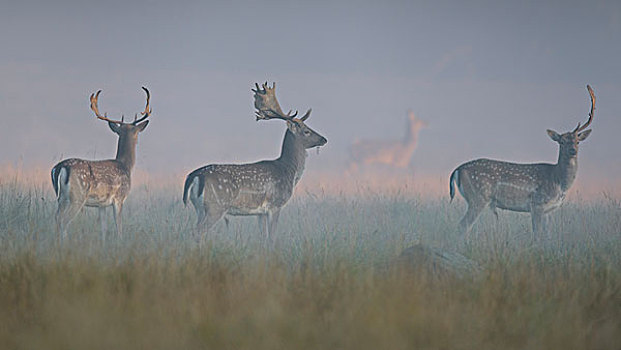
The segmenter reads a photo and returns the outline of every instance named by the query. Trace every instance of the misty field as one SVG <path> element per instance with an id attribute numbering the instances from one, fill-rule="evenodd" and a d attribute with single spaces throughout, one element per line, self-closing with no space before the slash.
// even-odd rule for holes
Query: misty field
<path id="1" fill-rule="evenodd" d="M 109 210 L 107 241 L 102 245 L 96 209 L 85 208 L 70 226 L 70 238 L 60 243 L 54 229 L 55 200 L 49 183 L 28 187 L 17 180 L 4 179 L 0 184 L 0 349 L 407 349 L 619 349 L 621 342 L 621 207 L 619 199 L 607 195 L 581 203 L 574 198 L 551 215 L 551 235 L 532 241 L 529 215 L 501 211 L 499 220 L 486 211 L 470 236 L 462 239 L 454 230 L 465 208 L 464 200 L 415 196 L 397 191 L 377 193 L 362 187 L 358 194 L 298 193 L 283 210 L 274 248 L 265 247 L 254 218 L 232 218 L 228 229 L 222 220 L 199 248 L 192 236 L 194 209 L 182 207 L 180 188 L 140 185 L 133 189 L 124 208 L 124 237 L 117 239 Z M 435 274 L 426 267 L 403 263 L 398 257 L 405 248 L 418 244 L 464 255 L 479 266 L 465 274 Z"/>

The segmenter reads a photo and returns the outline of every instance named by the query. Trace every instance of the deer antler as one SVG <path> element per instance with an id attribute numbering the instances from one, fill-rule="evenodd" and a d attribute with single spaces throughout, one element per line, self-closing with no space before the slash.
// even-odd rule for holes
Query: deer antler
<path id="1" fill-rule="evenodd" d="M 141 113 L 142 117 L 139 119 L 137 119 L 137 114 L 132 124 L 135 125 L 139 123 L 149 117 L 152 111 L 149 105 L 150 99 L 150 93 L 148 89 L 144 87 L 141 88 L 145 91 L 147 96 L 145 110 Z"/>
<path id="2" fill-rule="evenodd" d="M 581 125 L 579 122 L 577 126 L 573 131 L 573 133 L 577 133 L 582 131 L 586 129 L 591 123 L 593 118 L 595 107 L 594 108 L 596 99 L 593 91 L 589 84 L 588 86 L 587 84 L 587 89 L 589 93 L 591 101 L 591 108 L 589 114 L 589 118 L 586 123 L 587 124 Z"/>
<path id="3" fill-rule="evenodd" d="M 99 90 L 95 93 L 90 95 L 90 107 L 93 111 L 98 119 L 121 125 L 122 124 L 126 124 L 123 116 L 121 120 L 113 120 L 107 117 L 106 115 L 102 116 L 98 109 L 98 97 L 102 90 Z M 152 111 L 149 106 L 150 98 L 150 94 L 147 88 L 143 87 L 141 88 L 146 92 L 147 96 L 147 100 L 145 110 L 141 113 L 142 117 L 138 119 L 136 114 L 134 121 L 131 124 L 135 125 L 149 117 Z"/>
<path id="4" fill-rule="evenodd" d="M 96 94 L 91 94 L 90 97 L 90 107 L 93 111 L 98 119 L 99 119 L 113 123 L 119 124 L 123 124 L 123 121 L 113 120 L 109 119 L 106 115 L 102 116 L 101 115 L 98 109 L 98 97 L 102 90 L 98 90 Z"/>
<path id="5" fill-rule="evenodd" d="M 273 83 L 272 87 L 269 87 L 267 82 L 264 82 L 261 87 L 255 83 L 256 89 L 251 89 L 254 93 L 254 105 L 256 109 L 255 113 L 257 122 L 259 120 L 280 119 L 290 121 L 297 116 L 298 112 L 291 114 L 291 110 L 286 114 L 283 113 L 275 95 L 275 83 Z"/>

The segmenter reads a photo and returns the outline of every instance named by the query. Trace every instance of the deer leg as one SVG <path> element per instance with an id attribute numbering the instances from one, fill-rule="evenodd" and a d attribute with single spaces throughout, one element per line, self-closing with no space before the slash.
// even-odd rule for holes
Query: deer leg
<path id="1" fill-rule="evenodd" d="M 534 239 L 538 238 L 545 230 L 545 215 L 543 209 L 534 205 L 531 209 L 532 228 L 533 234 Z"/>
<path id="2" fill-rule="evenodd" d="M 86 198 L 79 200 L 72 200 L 66 197 L 59 197 L 58 203 L 58 207 L 56 217 L 57 230 L 61 235 L 64 241 L 67 237 L 67 227 L 70 222 L 75 218 L 86 202 Z"/>
<path id="3" fill-rule="evenodd" d="M 117 237 L 120 239 L 122 236 L 122 210 L 123 204 L 124 203 L 121 202 L 117 203 L 113 203 L 113 215 L 117 231 Z"/>
<path id="4" fill-rule="evenodd" d="M 498 223 L 499 217 L 496 205 L 494 201 L 493 200 L 490 204 L 490 208 L 495 216 L 495 217 Z"/>
<path id="5" fill-rule="evenodd" d="M 459 224 L 460 228 L 460 233 L 463 235 L 468 235 L 471 230 L 473 225 L 476 221 L 485 207 L 487 205 L 476 202 L 468 202 L 468 207 L 467 211 L 462 219 Z"/>
<path id="6" fill-rule="evenodd" d="M 548 239 L 548 241 L 551 237 L 551 234 L 548 229 L 549 217 L 549 215 L 544 212 L 542 216 L 541 230 L 545 235 L 546 239 Z"/>
<path id="7" fill-rule="evenodd" d="M 263 237 L 264 234 L 269 242 L 270 236 L 269 238 L 268 221 L 268 215 L 266 214 L 261 214 L 257 216 L 258 224 L 260 233 Z"/>
<path id="8" fill-rule="evenodd" d="M 206 219 L 206 207 L 198 197 L 195 201 L 193 197 L 192 199 L 192 203 L 195 208 L 197 216 L 197 227 L 201 226 Z"/>
<path id="9" fill-rule="evenodd" d="M 71 202 L 63 200 L 59 197 L 58 201 L 58 205 L 55 217 L 57 233 L 61 235 L 64 241 L 66 234 L 66 223 L 65 219 L 67 208 Z"/>
<path id="10" fill-rule="evenodd" d="M 280 207 L 272 212 L 269 218 L 268 217 L 269 221 L 268 239 L 270 236 L 274 236 L 277 228 L 280 211 Z"/>
<path id="11" fill-rule="evenodd" d="M 202 242 L 204 236 L 208 233 L 211 228 L 225 213 L 225 208 L 217 207 L 213 206 L 211 207 L 203 206 L 203 215 L 199 214 L 199 220 L 197 224 L 196 233 L 199 243 Z"/>
<path id="12" fill-rule="evenodd" d="M 99 207 L 98 214 L 100 223 L 101 231 L 101 237 L 102 243 L 105 243 L 106 233 L 107 229 L 107 225 L 105 215 L 105 207 Z"/>

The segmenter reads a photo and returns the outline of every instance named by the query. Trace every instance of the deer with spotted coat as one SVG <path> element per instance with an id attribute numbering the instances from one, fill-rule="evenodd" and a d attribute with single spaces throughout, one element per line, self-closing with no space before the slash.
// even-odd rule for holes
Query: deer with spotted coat
<path id="1" fill-rule="evenodd" d="M 146 93 L 146 106 L 140 117 L 136 114 L 133 122 L 126 123 L 123 118 L 119 120 L 113 120 L 101 115 L 98 108 L 98 98 L 101 90 L 90 96 L 90 107 L 98 119 L 106 121 L 111 130 L 119 136 L 118 141 L 116 158 L 107 160 L 87 160 L 72 158 L 61 161 L 52 168 L 51 173 L 53 187 L 57 196 L 58 206 L 56 214 L 56 221 L 57 229 L 65 239 L 67 226 L 84 206 L 99 208 L 99 217 L 102 233 L 102 241 L 105 241 L 106 222 L 105 217 L 105 207 L 113 206 L 113 213 L 118 237 L 122 236 L 122 219 L 121 214 L 124 202 L 130 190 L 131 184 L 131 174 L 135 161 L 135 152 L 138 134 L 146 128 L 149 122 L 146 118 L 150 117 L 151 111 L 149 104 L 150 94 L 147 88 L 142 88 Z"/>
<path id="2" fill-rule="evenodd" d="M 588 84 L 587 89 L 590 95 L 591 107 L 588 120 L 584 125 L 579 124 L 573 131 L 560 134 L 552 130 L 547 130 L 549 137 L 560 145 L 557 163 L 520 164 L 486 159 L 478 159 L 463 164 L 456 168 L 450 176 L 449 185 L 450 197 L 452 202 L 455 194 L 454 183 L 467 203 L 468 209 L 460 223 L 460 229 L 462 233 L 468 233 L 484 208 L 489 206 L 497 217 L 497 208 L 520 212 L 527 212 L 531 214 L 533 234 L 538 235 L 546 232 L 547 214 L 560 206 L 563 202 L 567 192 L 575 180 L 578 165 L 577 158 L 579 142 L 583 141 L 591 134 L 591 129 L 585 130 L 592 123 L 595 107 L 595 94 Z"/>
<path id="3" fill-rule="evenodd" d="M 266 83 L 253 89 L 256 120 L 282 119 L 286 122 L 287 127 L 282 144 L 280 156 L 276 159 L 247 164 L 213 164 L 196 169 L 187 175 L 184 186 L 183 201 L 186 205 L 189 198 L 195 209 L 198 217 L 196 230 L 203 235 L 221 218 L 226 214 L 234 216 L 258 216 L 260 230 L 265 232 L 267 241 L 271 241 L 271 236 L 275 233 L 281 208 L 285 205 L 292 195 L 294 188 L 302 176 L 308 149 L 325 145 L 328 140 L 305 124 L 310 115 L 310 108 L 301 118 L 297 118 L 297 112 L 284 114 L 280 107 L 275 95 L 275 83 L 270 87 Z"/>

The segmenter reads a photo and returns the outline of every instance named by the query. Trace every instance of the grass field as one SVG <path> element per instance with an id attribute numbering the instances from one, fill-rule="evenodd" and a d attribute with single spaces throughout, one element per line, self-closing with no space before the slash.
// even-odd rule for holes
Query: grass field
<path id="1" fill-rule="evenodd" d="M 447 198 L 420 197 L 395 191 L 380 194 L 367 189 L 347 196 L 300 192 L 283 210 L 274 249 L 264 247 L 254 218 L 232 218 L 229 229 L 221 222 L 200 249 L 191 235 L 195 213 L 180 203 L 180 188 L 165 188 L 140 185 L 132 190 L 124 211 L 124 237 L 116 238 L 110 213 L 107 242 L 102 245 L 96 209 L 85 209 L 71 225 L 69 239 L 60 243 L 54 229 L 55 202 L 49 183 L 28 187 L 15 180 L 0 183 L 0 349 L 453 349 L 621 349 L 621 207 L 619 199 L 605 195 L 581 204 L 576 198 L 552 214 L 550 237 L 531 240 L 529 215 L 501 212 L 498 222 L 490 212 L 484 214 L 471 236 L 461 239 L 454 229 L 466 207 L 461 199 L 451 204 Z M 435 276 L 421 266 L 404 267 L 395 262 L 403 249 L 418 243 L 463 255 L 479 264 L 480 273 L 459 277 L 448 275 Z"/>

